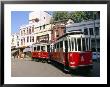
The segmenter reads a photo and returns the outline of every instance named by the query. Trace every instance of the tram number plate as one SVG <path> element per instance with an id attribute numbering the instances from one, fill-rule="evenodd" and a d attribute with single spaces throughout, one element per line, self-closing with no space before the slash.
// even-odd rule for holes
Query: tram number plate
<path id="1" fill-rule="evenodd" d="M 82 55 L 81 57 L 81 61 L 83 62 L 84 61 L 84 57 Z"/>

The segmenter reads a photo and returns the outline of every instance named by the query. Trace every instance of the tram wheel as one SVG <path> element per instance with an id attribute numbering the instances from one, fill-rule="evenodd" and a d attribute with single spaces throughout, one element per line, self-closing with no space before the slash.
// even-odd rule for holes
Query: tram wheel
<path id="1" fill-rule="evenodd" d="M 47 61 L 43 60 L 42 59 L 42 63 L 45 63 Z"/>
<path id="2" fill-rule="evenodd" d="M 36 62 L 38 62 L 38 59 L 35 59 Z"/>
<path id="3" fill-rule="evenodd" d="M 63 71 L 65 74 L 69 74 L 70 72 L 70 71 L 69 67 L 65 66 L 64 67 Z"/>

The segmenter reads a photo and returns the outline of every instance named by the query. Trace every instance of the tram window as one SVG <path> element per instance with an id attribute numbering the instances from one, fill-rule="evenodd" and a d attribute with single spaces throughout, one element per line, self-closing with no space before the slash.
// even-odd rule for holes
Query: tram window
<path id="1" fill-rule="evenodd" d="M 89 48 L 91 51 L 91 39 L 89 37 Z"/>
<path id="2" fill-rule="evenodd" d="M 72 52 L 74 49 L 74 43 L 73 39 L 71 40 L 72 46 Z"/>
<path id="3" fill-rule="evenodd" d="M 78 51 L 81 51 L 81 39 L 79 37 L 77 40 L 78 47 Z"/>
<path id="4" fill-rule="evenodd" d="M 50 46 L 51 45 L 47 45 L 47 52 L 50 52 L 51 51 Z"/>
<path id="5" fill-rule="evenodd" d="M 87 50 L 89 50 L 88 43 L 88 38 L 86 38 L 86 44 Z"/>
<path id="6" fill-rule="evenodd" d="M 57 44 L 57 51 L 59 51 L 59 41 Z"/>
<path id="7" fill-rule="evenodd" d="M 68 52 L 68 41 L 66 39 L 65 44 L 65 52 Z"/>
<path id="8" fill-rule="evenodd" d="M 45 51 L 45 46 L 41 46 L 41 51 Z"/>
<path id="9" fill-rule="evenodd" d="M 64 47 L 63 46 L 63 41 L 60 41 L 60 48 Z"/>
<path id="10" fill-rule="evenodd" d="M 85 38 L 82 38 L 82 44 L 83 48 L 82 46 L 84 52 L 86 49 L 85 42 Z"/>
<path id="11" fill-rule="evenodd" d="M 77 51 L 77 49 L 76 38 L 74 38 L 75 46 L 75 51 Z"/>
<path id="12" fill-rule="evenodd" d="M 89 31 L 90 35 L 94 35 L 93 32 L 93 28 L 89 28 Z"/>
<path id="13" fill-rule="evenodd" d="M 53 47 L 53 51 L 56 52 L 56 43 Z"/>
<path id="14" fill-rule="evenodd" d="M 88 29 L 86 27 L 84 30 L 84 34 L 87 35 L 88 35 Z"/>
<path id="15" fill-rule="evenodd" d="M 69 45 L 70 49 L 69 47 L 70 51 L 71 51 L 71 43 L 69 38 Z"/>
<path id="16" fill-rule="evenodd" d="M 34 51 L 36 51 L 36 47 L 34 47 Z"/>
<path id="17" fill-rule="evenodd" d="M 37 46 L 37 51 L 40 51 L 40 46 Z"/>

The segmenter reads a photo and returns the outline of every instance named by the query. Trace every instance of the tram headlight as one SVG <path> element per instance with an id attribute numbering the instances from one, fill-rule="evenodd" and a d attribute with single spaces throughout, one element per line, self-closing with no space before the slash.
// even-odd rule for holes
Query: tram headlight
<path id="1" fill-rule="evenodd" d="M 74 56 L 72 54 L 72 53 L 70 53 L 70 57 Z"/>
<path id="2" fill-rule="evenodd" d="M 92 60 L 89 61 L 92 63 Z"/>

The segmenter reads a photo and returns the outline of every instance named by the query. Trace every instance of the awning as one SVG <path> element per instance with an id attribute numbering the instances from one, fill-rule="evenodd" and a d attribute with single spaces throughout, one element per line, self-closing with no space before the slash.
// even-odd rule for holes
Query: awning
<path id="1" fill-rule="evenodd" d="M 32 48 L 26 48 L 22 51 L 25 52 L 33 51 L 32 50 Z"/>
<path id="2" fill-rule="evenodd" d="M 10 54 L 13 54 L 19 50 L 14 50 L 10 52 L 12 53 Z"/>

